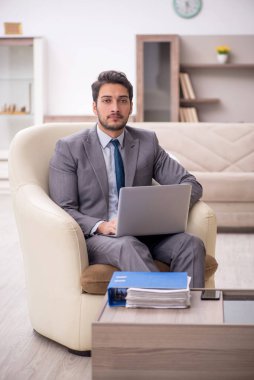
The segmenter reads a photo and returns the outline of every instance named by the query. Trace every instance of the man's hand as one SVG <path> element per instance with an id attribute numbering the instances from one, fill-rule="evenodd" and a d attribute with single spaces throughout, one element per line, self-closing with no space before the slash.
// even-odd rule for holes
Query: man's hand
<path id="1" fill-rule="evenodd" d="M 96 231 L 97 233 L 105 235 L 112 235 L 116 234 L 117 219 L 113 219 L 107 222 L 104 222 L 99 225 Z"/>

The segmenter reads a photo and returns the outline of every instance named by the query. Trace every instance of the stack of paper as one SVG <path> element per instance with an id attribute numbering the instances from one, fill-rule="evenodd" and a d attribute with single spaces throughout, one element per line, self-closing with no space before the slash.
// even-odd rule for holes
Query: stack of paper
<path id="1" fill-rule="evenodd" d="M 149 289 L 139 288 L 131 288 L 127 290 L 126 303 L 126 307 L 135 308 L 186 308 L 190 306 L 190 291 L 186 289 L 178 290 Z"/>
<path id="2" fill-rule="evenodd" d="M 186 308 L 190 306 L 190 291 L 189 287 L 190 279 L 186 272 L 115 272 L 113 275 L 108 287 L 108 300 L 110 306 L 123 306 L 135 308 Z"/>

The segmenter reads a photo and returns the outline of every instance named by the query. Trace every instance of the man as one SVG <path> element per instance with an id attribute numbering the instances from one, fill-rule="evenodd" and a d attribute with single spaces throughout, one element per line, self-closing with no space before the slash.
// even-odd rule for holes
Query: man
<path id="1" fill-rule="evenodd" d="M 191 198 L 191 207 L 202 196 L 202 188 L 195 178 L 173 159 L 159 146 L 157 138 L 154 132 L 126 126 L 132 107 L 133 89 L 131 84 L 123 73 L 112 71 L 107 71 L 100 74 L 97 81 L 92 84 L 93 104 L 93 110 L 98 119 L 97 125 L 92 129 L 86 130 L 64 138 L 58 141 L 54 155 L 50 163 L 49 181 L 50 195 L 54 201 L 69 213 L 79 224 L 86 238 L 88 253 L 90 264 L 100 263 L 113 265 L 121 270 L 132 271 L 158 271 L 153 259 L 170 264 L 171 271 L 187 271 L 191 278 L 191 287 L 204 287 L 204 272 L 205 250 L 201 240 L 186 233 L 145 237 L 126 236 L 115 238 L 110 237 L 116 230 L 116 218 L 118 203 L 118 192 L 120 186 L 143 186 L 152 185 L 152 178 L 161 184 L 189 183 L 192 185 Z M 119 170 L 117 175 L 115 169 Z"/>

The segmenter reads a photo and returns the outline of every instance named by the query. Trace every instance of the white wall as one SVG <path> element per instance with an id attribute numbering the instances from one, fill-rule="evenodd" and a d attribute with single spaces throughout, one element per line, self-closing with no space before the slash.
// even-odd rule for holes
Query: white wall
<path id="1" fill-rule="evenodd" d="M 78 115 L 91 114 L 91 105 L 92 101 L 90 86 L 101 70 L 116 69 L 125 72 L 135 86 L 135 34 L 179 34 L 188 35 L 205 34 L 209 35 L 226 34 L 254 34 L 254 0 L 203 0 L 203 7 L 201 13 L 193 19 L 182 19 L 175 14 L 172 5 L 173 0 L 131 0 L 125 1 L 111 0 L 0 0 L 0 34 L 3 35 L 3 22 L 22 22 L 24 35 L 33 36 L 43 36 L 46 40 L 46 50 L 47 72 L 46 78 L 47 98 L 45 113 L 49 115 Z"/>

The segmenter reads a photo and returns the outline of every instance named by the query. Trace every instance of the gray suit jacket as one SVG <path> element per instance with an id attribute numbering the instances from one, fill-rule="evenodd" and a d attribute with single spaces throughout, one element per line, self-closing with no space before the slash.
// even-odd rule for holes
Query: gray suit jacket
<path id="1" fill-rule="evenodd" d="M 51 198 L 71 215 L 79 224 L 85 236 L 88 236 L 94 225 L 100 220 L 108 220 L 108 182 L 105 162 L 95 126 L 95 128 L 82 131 L 61 139 L 57 142 L 55 152 L 50 162 L 49 175 L 49 188 Z M 123 154 L 125 173 L 125 186 L 144 186 L 151 185 L 154 178 L 159 184 L 173 184 L 186 182 L 192 184 L 191 207 L 202 195 L 202 188 L 195 178 L 173 159 L 159 146 L 155 132 L 125 126 L 125 132 Z"/>

